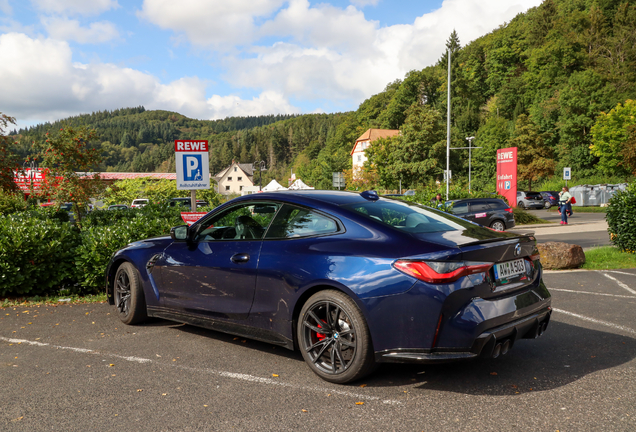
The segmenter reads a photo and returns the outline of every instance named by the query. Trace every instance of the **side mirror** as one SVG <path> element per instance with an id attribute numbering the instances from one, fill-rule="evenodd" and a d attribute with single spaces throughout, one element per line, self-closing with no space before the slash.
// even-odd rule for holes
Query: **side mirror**
<path id="1" fill-rule="evenodd" d="M 178 226 L 171 228 L 170 234 L 171 238 L 175 241 L 187 241 L 189 238 L 190 231 L 188 225 L 180 225 L 182 226 Z"/>

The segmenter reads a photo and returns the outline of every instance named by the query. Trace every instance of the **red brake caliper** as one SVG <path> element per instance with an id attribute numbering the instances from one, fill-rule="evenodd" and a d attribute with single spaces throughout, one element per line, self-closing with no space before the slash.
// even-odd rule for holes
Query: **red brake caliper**
<path id="1" fill-rule="evenodd" d="M 326 337 L 326 335 L 321 333 L 316 333 L 317 338 L 321 341 L 325 339 Z M 320 324 L 317 324 L 318 329 L 319 328 L 322 328 Z M 326 321 L 321 319 L 322 322 L 326 324 Z"/>

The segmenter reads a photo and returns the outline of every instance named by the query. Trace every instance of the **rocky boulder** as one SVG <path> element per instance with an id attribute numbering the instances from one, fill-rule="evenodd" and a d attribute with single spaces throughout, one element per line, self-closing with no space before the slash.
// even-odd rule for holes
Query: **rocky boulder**
<path id="1" fill-rule="evenodd" d="M 580 267 L 581 265 L 585 263 L 585 255 L 581 246 L 558 242 L 549 242 L 537 245 L 540 255 L 541 262 L 544 269 L 572 269 Z"/>

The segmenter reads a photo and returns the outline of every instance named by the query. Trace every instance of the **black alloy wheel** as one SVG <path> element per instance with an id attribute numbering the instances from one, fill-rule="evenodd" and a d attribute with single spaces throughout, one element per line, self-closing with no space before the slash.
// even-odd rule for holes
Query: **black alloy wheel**
<path id="1" fill-rule="evenodd" d="M 327 381 L 335 383 L 345 383 L 359 379 L 373 371 L 375 367 L 374 355 L 367 325 L 358 307 L 349 297 L 338 291 L 327 290 L 319 292 L 311 297 L 302 308 L 299 318 L 297 335 L 301 352 L 306 362 L 315 373 Z"/>
<path id="2" fill-rule="evenodd" d="M 115 276 L 114 285 L 114 299 L 120 320 L 126 324 L 136 324 L 144 321 L 147 317 L 146 305 L 143 290 L 141 287 L 137 271 L 131 263 L 124 263 L 119 267 Z"/>

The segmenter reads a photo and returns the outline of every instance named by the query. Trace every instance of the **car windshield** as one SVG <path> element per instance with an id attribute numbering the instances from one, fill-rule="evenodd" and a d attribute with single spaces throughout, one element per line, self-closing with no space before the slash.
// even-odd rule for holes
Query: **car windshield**
<path id="1" fill-rule="evenodd" d="M 464 221 L 446 213 L 415 204 L 393 200 L 380 200 L 362 203 L 350 204 L 343 207 L 354 211 L 383 224 L 402 231 L 414 234 L 462 230 L 469 226 L 470 222 Z"/>

